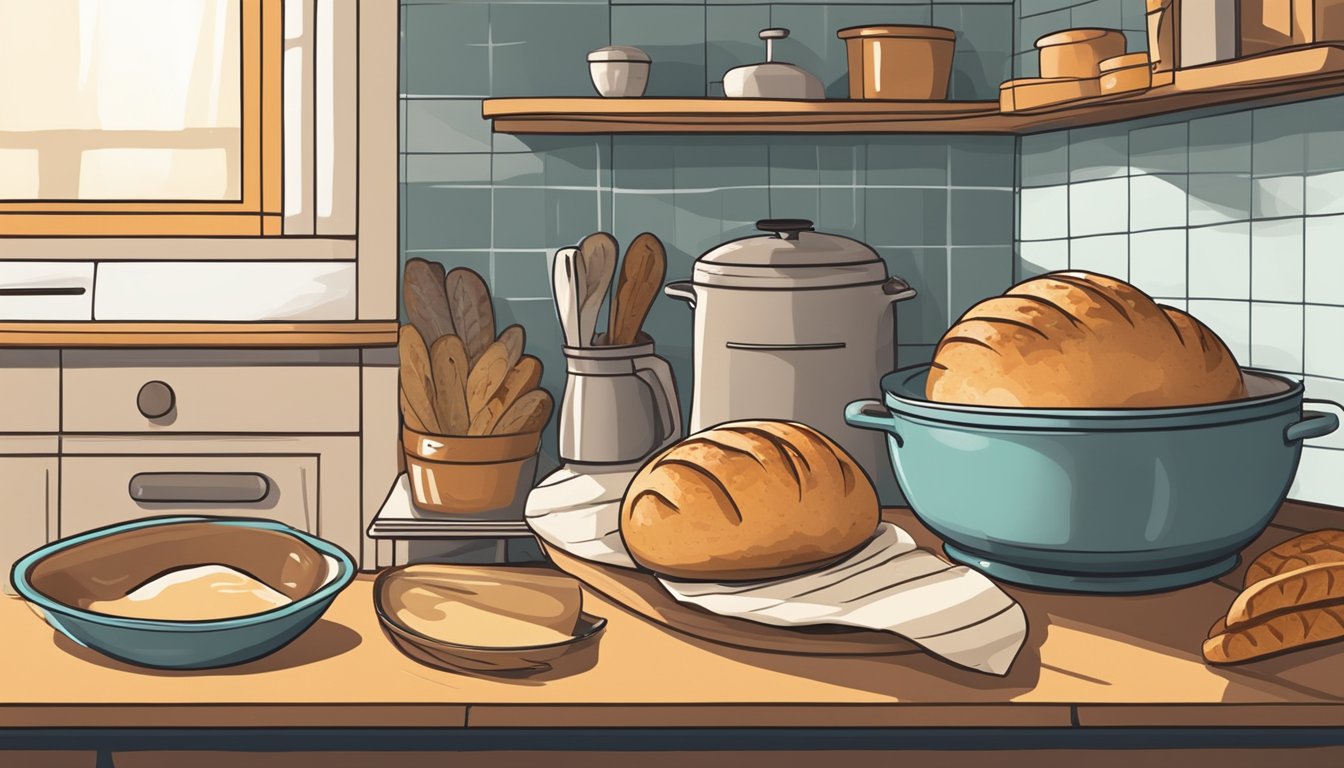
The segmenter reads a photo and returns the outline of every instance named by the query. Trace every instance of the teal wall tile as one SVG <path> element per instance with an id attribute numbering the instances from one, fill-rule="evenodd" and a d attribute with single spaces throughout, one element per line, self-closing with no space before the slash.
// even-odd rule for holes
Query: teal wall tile
<path id="1" fill-rule="evenodd" d="M 784 188 L 772 186 L 769 191 L 769 217 L 774 218 L 801 218 L 813 221 L 821 231 L 829 231 L 824 222 L 820 220 L 820 197 L 819 190 L 815 188 Z"/>
<path id="2" fill-rule="evenodd" d="M 1125 3 L 1114 0 L 1093 0 L 1073 6 L 1070 12 L 1070 23 L 1073 28 L 1086 28 L 1091 27 L 1111 29 L 1120 29 L 1124 27 L 1122 8 Z M 1137 0 L 1128 0 L 1134 2 Z"/>
<path id="3" fill-rule="evenodd" d="M 1251 298 L 1258 301 L 1302 302 L 1303 298 L 1304 256 L 1304 223 L 1301 217 L 1270 221 L 1256 221 L 1251 224 Z M 1337 249 L 1339 240 L 1331 244 Z"/>
<path id="4" fill-rule="evenodd" d="M 553 252 L 543 251 L 496 252 L 493 257 L 493 267 L 491 287 L 492 293 L 496 298 L 509 299 L 517 298 L 534 299 L 547 299 L 552 296 L 551 263 Z"/>
<path id="5" fill-rule="evenodd" d="M 835 32 L 846 27 L 874 24 L 930 24 L 932 17 L 931 6 L 927 4 L 784 4 L 771 5 L 771 24 L 791 30 L 791 38 L 775 45 L 778 60 L 795 64 L 820 78 L 829 98 L 848 98 L 847 58 L 845 41 L 839 39 Z M 761 48 L 763 60 L 764 43 Z"/>
<path id="6" fill-rule="evenodd" d="M 671 191 L 665 193 L 643 194 L 616 192 L 614 196 L 612 220 L 607 224 L 608 230 L 616 237 L 623 250 L 639 233 L 653 232 L 663 240 L 669 262 L 689 261 L 699 256 L 700 252 L 688 253 L 683 249 L 683 244 L 673 237 L 676 226 L 677 207 Z"/>
<path id="7" fill-rule="evenodd" d="M 867 139 L 866 158 L 867 171 L 866 184 L 872 186 L 947 186 L 949 177 L 949 141 L 942 137 L 896 136 L 873 136 Z"/>
<path id="8" fill-rule="evenodd" d="M 496 153 L 494 157 L 494 182 L 498 185 L 535 186 L 578 188 L 610 187 L 612 183 L 612 146 L 610 137 L 572 136 L 526 136 L 526 145 L 529 151 L 524 153 Z"/>
<path id="9" fill-rule="evenodd" d="M 1134 176 L 1129 178 L 1130 218 L 1130 231 L 1136 231 L 1185 226 L 1187 222 L 1187 179 L 1185 175 L 1165 174 Z"/>
<path id="10" fill-rule="evenodd" d="M 1252 127 L 1252 113 L 1248 111 L 1196 119 L 1189 122 L 1189 168 L 1191 172 L 1251 173 Z"/>
<path id="11" fill-rule="evenodd" d="M 931 362 L 937 345 L 899 345 L 897 352 L 897 365 L 901 368 L 924 364 Z"/>
<path id="12" fill-rule="evenodd" d="M 1018 243 L 1017 250 L 1016 281 L 1022 281 L 1049 272 L 1069 269 L 1069 259 L 1070 241 L 1066 239 L 1045 241 L 1026 241 Z"/>
<path id="13" fill-rule="evenodd" d="M 647 190 L 672 190 L 676 185 L 675 172 L 676 164 L 674 143 L 667 137 L 655 136 L 624 136 L 612 136 L 612 172 L 613 186 L 620 189 Z"/>
<path id="14" fill-rule="evenodd" d="M 706 37 L 705 64 L 707 82 L 720 84 L 717 95 L 722 95 L 721 84 L 724 75 L 729 69 L 765 61 L 765 44 L 758 37 L 759 31 L 770 27 L 770 5 L 734 5 L 724 6 L 710 5 L 704 9 Z"/>
<path id="15" fill-rule="evenodd" d="M 1012 137 L 996 136 L 968 136 L 953 138 L 950 143 L 949 170 L 950 184 L 955 187 L 965 186 L 1011 188 L 1014 183 L 1015 168 L 1014 141 Z"/>
<path id="16" fill-rule="evenodd" d="M 499 249 L 546 250 L 577 244 L 585 235 L 603 228 L 599 218 L 602 196 L 611 193 L 601 190 L 587 190 L 499 187 L 494 190 L 494 219 L 492 247 Z"/>
<path id="17" fill-rule="evenodd" d="M 402 180 L 412 184 L 433 183 L 442 183 L 458 185 L 489 185 L 491 181 L 492 156 L 484 153 L 473 154 L 410 154 L 402 156 Z"/>
<path id="18" fill-rule="evenodd" d="M 816 221 L 819 230 L 847 236 L 866 241 L 868 239 L 866 230 L 867 190 L 861 187 L 847 188 L 823 187 L 818 190 L 819 211 Z"/>
<path id="19" fill-rule="evenodd" d="M 1188 180 L 1189 203 L 1188 216 L 1189 224 L 1193 226 L 1245 220 L 1250 218 L 1251 198 L 1251 179 L 1248 173 L 1191 173 Z"/>
<path id="20" fill-rule="evenodd" d="M 1054 10 L 1034 15 L 1025 15 L 1020 18 L 1018 25 L 1017 51 L 1026 52 L 1034 59 L 1038 61 L 1038 55 L 1035 51 L 1034 45 L 1036 40 L 1046 35 L 1073 27 L 1069 8 L 1060 6 L 1063 10 Z"/>
<path id="21" fill-rule="evenodd" d="M 1249 362 L 1253 367 L 1292 373 L 1302 373 L 1303 362 L 1304 307 L 1300 304 L 1257 303 L 1251 305 L 1251 345 Z"/>
<path id="22" fill-rule="evenodd" d="M 1070 181 L 1077 182 L 1118 177 L 1128 175 L 1129 160 L 1128 147 L 1128 135 L 1124 132 L 1116 132 L 1112 126 L 1101 126 L 1094 128 L 1076 129 L 1069 132 L 1070 145 L 1069 152 Z"/>
<path id="23" fill-rule="evenodd" d="M 430 153 L 489 152 L 492 148 L 490 124 L 481 117 L 481 101 L 477 100 L 412 99 L 405 101 L 405 129 L 404 151 Z"/>
<path id="24" fill-rule="evenodd" d="M 451 3 L 431 5 L 408 5 L 402 8 L 402 87 L 404 92 L 415 95 L 483 97 L 491 94 L 489 35 L 489 4 Z"/>
<path id="25" fill-rule="evenodd" d="M 706 95 L 706 11 L 704 7 L 689 5 L 616 5 L 611 10 L 611 39 L 614 44 L 638 46 L 653 59 L 646 96 L 691 97 Z"/>
<path id="26" fill-rule="evenodd" d="M 937 4 L 933 6 L 932 24 L 956 30 L 957 36 L 948 97 L 955 100 L 997 100 L 999 83 L 1011 77 L 1011 37 L 1007 33 L 1012 27 L 1013 16 L 1011 6 L 979 4 Z"/>
<path id="27" fill-rule="evenodd" d="M 880 247 L 876 249 L 886 263 L 890 274 L 906 280 L 917 292 L 916 298 L 897 305 L 897 339 L 899 344 L 936 344 L 947 330 L 952 319 L 949 313 L 949 275 L 948 248 L 894 248 Z"/>
<path id="28" fill-rule="evenodd" d="M 1069 269 L 1088 271 L 1128 281 L 1129 277 L 1129 237 L 1126 233 L 1071 239 L 1070 246 Z"/>
<path id="29" fill-rule="evenodd" d="M 1307 102 L 1296 106 L 1301 127 L 1306 133 L 1306 166 L 1314 172 L 1344 170 L 1344 152 L 1340 151 L 1344 144 L 1344 97 L 1337 97 Z"/>
<path id="30" fill-rule="evenodd" d="M 901 246 L 941 245 L 946 243 L 947 234 L 948 196 L 946 189 L 904 188 L 867 188 L 866 193 L 866 238 L 871 245 Z"/>
<path id="31" fill-rule="evenodd" d="M 405 244 L 408 249 L 433 248 L 491 248 L 492 193 L 489 188 L 468 188 L 439 184 L 407 184 L 407 235 Z"/>
<path id="32" fill-rule="evenodd" d="M 1047 186 L 1067 183 L 1069 179 L 1069 131 L 1059 131 L 1050 133 L 1036 134 L 1020 137 L 1020 184 L 1025 187 Z"/>
<path id="33" fill-rule="evenodd" d="M 1128 205 L 1129 201 L 1128 178 L 1116 178 L 1069 184 L 1069 233 L 1072 237 L 1125 232 L 1128 226 Z"/>
<path id="34" fill-rule="evenodd" d="M 817 187 L 820 183 L 820 150 L 814 138 L 787 138 L 770 139 L 768 147 L 768 182 L 772 188 L 797 186 L 808 187 Z"/>
<path id="35" fill-rule="evenodd" d="M 820 136 L 813 138 L 817 145 L 819 172 L 819 180 L 822 185 L 854 186 L 872 183 L 869 177 L 873 163 L 869 151 L 869 145 L 858 137 L 842 136 Z M 930 141 L 926 145 L 935 156 L 940 148 L 935 141 Z M 905 137 L 915 145 L 925 145 L 921 137 Z"/>
<path id="36" fill-rule="evenodd" d="M 1008 190 L 982 189 L 954 189 L 950 191 L 948 206 L 950 215 L 948 235 L 950 245 L 993 246 L 1009 246 L 1012 242 L 1014 206 L 1012 192 Z"/>
<path id="37" fill-rule="evenodd" d="M 1306 166 L 1306 137 L 1303 131 L 1302 115 L 1298 105 L 1285 105 L 1255 110 L 1252 114 L 1253 143 L 1252 148 L 1252 174 L 1258 177 L 1265 176 L 1302 175 Z"/>
<path id="38" fill-rule="evenodd" d="M 1251 275 L 1249 223 L 1242 222 L 1215 226 L 1192 228 L 1188 236 L 1189 290 L 1191 298 L 1244 299 L 1249 296 Z"/>
<path id="39" fill-rule="evenodd" d="M 1344 249 L 1340 248 L 1344 241 L 1344 216 L 1308 217 L 1305 222 L 1305 300 L 1309 302 L 1344 306 Z"/>
<path id="40" fill-rule="evenodd" d="M 595 96 L 586 61 L 587 52 L 610 44 L 609 9 L 607 5 L 523 3 L 495 3 L 490 5 L 490 47 L 491 96 Z"/>
<path id="41" fill-rule="evenodd" d="M 679 189 L 709 189 L 750 186 L 765 186 L 769 184 L 768 153 L 767 144 L 754 137 L 724 137 L 711 142 L 686 141 L 675 146 L 673 156 L 675 186 Z"/>
<path id="42" fill-rule="evenodd" d="M 1187 232 L 1183 229 L 1131 233 L 1129 237 L 1129 260 L 1130 282 L 1151 296 L 1163 298 L 1187 297 Z"/>
<path id="43" fill-rule="evenodd" d="M 1186 173 L 1189 169 L 1188 125 L 1183 122 L 1178 123 L 1137 128 L 1129 132 L 1130 173 L 1136 175 L 1143 174 Z"/>
<path id="44" fill-rule="evenodd" d="M 954 247 L 949 249 L 949 318 L 958 318 L 973 305 L 992 296 L 1000 295 L 1013 284 L 1013 250 L 1009 244 L 984 247 Z"/>

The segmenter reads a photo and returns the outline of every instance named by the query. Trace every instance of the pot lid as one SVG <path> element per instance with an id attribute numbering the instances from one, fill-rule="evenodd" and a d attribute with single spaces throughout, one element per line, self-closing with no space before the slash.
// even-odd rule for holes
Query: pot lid
<path id="1" fill-rule="evenodd" d="M 954 30 L 942 27 L 922 25 L 864 25 L 837 30 L 837 37 L 841 39 L 873 37 L 871 38 L 910 38 L 955 40 L 956 34 Z"/>
<path id="2" fill-rule="evenodd" d="M 597 49 L 588 53 L 587 60 L 591 62 L 616 61 L 651 62 L 650 56 L 639 48 L 632 46 L 614 45 Z"/>
<path id="3" fill-rule="evenodd" d="M 1115 30 L 1096 28 L 1080 28 L 1065 30 L 1048 34 L 1039 38 L 1034 44 L 1036 48 L 1041 48 L 1059 45 L 1076 44 L 1122 34 Z"/>
<path id="4" fill-rule="evenodd" d="M 756 228 L 769 234 L 746 237 L 726 243 L 707 252 L 696 261 L 693 281 L 699 285 L 744 288 L 818 288 L 880 283 L 887 278 L 886 266 L 876 252 L 861 242 L 847 237 L 816 232 L 812 221 L 804 219 L 765 219 L 756 222 Z"/>

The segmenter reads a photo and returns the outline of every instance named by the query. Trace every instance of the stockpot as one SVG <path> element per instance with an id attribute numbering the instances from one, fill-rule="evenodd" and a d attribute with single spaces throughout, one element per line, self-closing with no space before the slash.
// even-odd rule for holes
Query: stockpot
<path id="1" fill-rule="evenodd" d="M 734 240 L 708 251 L 695 262 L 691 280 L 672 282 L 664 288 L 667 295 L 687 302 L 694 311 L 694 379 L 690 432 L 740 419 L 778 419 L 798 421 L 824 432 L 848 451 L 876 483 L 885 500 L 896 501 L 898 491 L 879 435 L 850 427 L 844 421 L 844 406 L 854 399 L 877 396 L 877 379 L 895 365 L 895 303 L 915 296 L 915 292 L 903 279 L 888 276 L 886 265 L 871 248 L 852 238 L 815 232 L 811 221 L 800 219 L 766 219 L 755 226 L 766 234 Z"/>

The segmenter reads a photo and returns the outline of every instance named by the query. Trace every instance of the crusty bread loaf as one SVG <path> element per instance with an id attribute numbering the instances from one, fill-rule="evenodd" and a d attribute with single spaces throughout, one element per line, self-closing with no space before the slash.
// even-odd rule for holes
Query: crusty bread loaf
<path id="1" fill-rule="evenodd" d="M 1074 408 L 1143 408 L 1213 403 L 1247 396 L 1238 363 L 1220 339 L 1200 322 L 1178 309 L 1158 305 L 1139 289 L 1119 280 L 1090 272 L 1054 272 L 1018 284 L 1002 295 L 974 305 L 944 336 L 936 351 L 925 391 L 931 401 L 1010 407 Z"/>
<path id="2" fill-rule="evenodd" d="M 740 421 L 705 430 L 667 449 L 645 465 L 631 482 L 622 506 L 619 530 L 634 561 L 660 575 L 681 579 L 709 581 L 742 581 L 781 577 L 817 568 L 858 548 L 875 532 L 881 514 L 873 485 L 861 469 L 838 445 L 816 430 L 798 423 L 771 421 Z"/>
<path id="3" fill-rule="evenodd" d="M 1265 620 L 1242 625 L 1236 628 L 1226 628 L 1221 619 L 1202 647 L 1204 659 L 1212 664 L 1233 664 L 1276 655 L 1292 650 L 1318 645 L 1344 637 L 1344 605 L 1333 604 L 1316 607 L 1308 607 L 1279 614 Z"/>
<path id="4" fill-rule="evenodd" d="M 1225 627 L 1232 628 L 1261 620 L 1273 615 L 1305 606 L 1344 602 L 1344 562 L 1325 562 L 1290 570 L 1259 581 L 1243 590 L 1232 603 L 1225 618 Z"/>
<path id="5" fill-rule="evenodd" d="M 1254 584 L 1274 576 L 1311 565 L 1326 563 L 1344 563 L 1344 531 L 1333 529 L 1323 529 L 1298 536 L 1281 543 L 1263 553 L 1249 565 L 1244 577 L 1243 588 L 1249 588 Z"/>

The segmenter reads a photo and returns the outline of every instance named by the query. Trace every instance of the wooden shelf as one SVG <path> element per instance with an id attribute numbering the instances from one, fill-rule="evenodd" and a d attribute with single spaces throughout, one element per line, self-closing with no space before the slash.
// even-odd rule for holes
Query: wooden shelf
<path id="1" fill-rule="evenodd" d="M 394 321 L 264 323 L 209 322 L 0 322 L 0 347 L 218 347 L 241 348 L 383 347 L 396 345 L 399 325 Z"/>
<path id="2" fill-rule="evenodd" d="M 1194 109 L 1259 106 L 1320 98 L 1344 93 L 1344 48 L 1324 44 L 1180 71 L 1175 83 L 1135 94 L 1068 103 L 1026 112 L 1001 113 L 996 102 L 785 101 L 698 98 L 694 99 L 513 98 L 487 99 L 483 105 L 483 116 L 494 121 L 494 131 L 513 134 L 736 133 L 947 133 L 1015 135 L 1116 122 Z"/>

